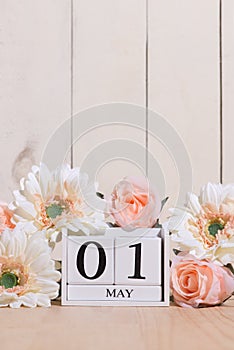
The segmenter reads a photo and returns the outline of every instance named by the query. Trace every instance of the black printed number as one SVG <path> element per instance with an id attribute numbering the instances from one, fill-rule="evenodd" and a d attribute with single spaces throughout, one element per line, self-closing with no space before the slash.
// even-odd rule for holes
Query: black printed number
<path id="1" fill-rule="evenodd" d="M 141 276 L 141 243 L 140 243 L 133 245 L 129 246 L 129 248 L 135 248 L 135 264 L 134 275 L 132 276 L 128 276 L 129 279 L 145 279 L 146 277 Z"/>
<path id="2" fill-rule="evenodd" d="M 94 280 L 98 278 L 102 275 L 105 270 L 106 266 L 106 255 L 104 250 L 102 246 L 98 243 L 94 241 L 90 241 L 83 244 L 82 245 L 79 250 L 77 256 L 77 268 L 80 274 L 85 278 L 89 280 Z M 99 261 L 97 271 L 94 276 L 88 276 L 85 271 L 84 264 L 84 260 L 85 252 L 88 246 L 92 244 L 95 245 L 97 247 L 99 255 Z"/>

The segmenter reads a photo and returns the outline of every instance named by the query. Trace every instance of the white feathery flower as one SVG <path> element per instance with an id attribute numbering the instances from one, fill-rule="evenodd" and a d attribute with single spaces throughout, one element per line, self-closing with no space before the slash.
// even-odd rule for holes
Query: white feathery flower
<path id="1" fill-rule="evenodd" d="M 105 202 L 97 196 L 97 185 L 89 182 L 88 175 L 80 172 L 79 168 L 71 169 L 70 165 L 64 164 L 51 173 L 48 168 L 42 163 L 39 167 L 33 166 L 31 174 L 30 172 L 26 179 L 22 179 L 20 185 L 21 189 L 14 192 L 15 200 L 10 207 L 14 212 L 13 218 L 14 222 L 24 222 L 26 232 L 32 233 L 36 230 L 46 230 L 47 234 L 47 239 L 52 242 L 56 240 L 59 233 L 66 233 L 68 229 L 74 232 L 82 231 L 85 235 L 99 234 L 103 234 L 107 226 L 105 222 L 103 211 L 105 206 Z"/>
<path id="2" fill-rule="evenodd" d="M 187 200 L 185 208 L 179 208 L 171 209 L 172 215 L 169 220 L 169 229 L 171 232 L 171 243 L 172 249 L 176 249 L 182 251 L 186 251 L 194 255 L 198 258 L 205 258 L 225 265 L 229 263 L 234 264 L 234 184 L 225 185 L 209 183 L 202 187 L 199 197 L 192 193 L 188 193 Z"/>
<path id="3" fill-rule="evenodd" d="M 49 307 L 51 304 L 50 300 L 56 298 L 58 295 L 59 286 L 57 282 L 60 278 L 60 273 L 55 270 L 54 262 L 50 257 L 51 250 L 43 232 L 39 232 L 30 237 L 26 235 L 22 224 L 17 224 L 13 230 L 7 228 L 0 236 L 0 307 L 7 306 L 14 308 L 18 308 L 21 306 L 33 307 L 40 306 Z"/>

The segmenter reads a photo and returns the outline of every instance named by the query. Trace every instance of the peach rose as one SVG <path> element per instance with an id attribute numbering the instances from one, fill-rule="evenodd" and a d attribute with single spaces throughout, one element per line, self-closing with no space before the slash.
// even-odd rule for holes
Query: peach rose
<path id="1" fill-rule="evenodd" d="M 205 260 L 197 260 L 194 256 L 187 254 L 181 253 L 175 257 L 171 267 L 171 287 L 174 300 L 178 305 L 185 307 L 190 307 L 209 306 L 218 305 L 225 301 L 234 291 L 234 276 L 228 268 L 222 267 L 212 262 Z"/>
<path id="2" fill-rule="evenodd" d="M 9 227 L 10 228 L 14 228 L 15 226 L 11 221 L 11 219 L 13 215 L 12 211 L 8 208 L 7 204 L 3 203 L 0 203 L 0 233 L 2 233 L 3 232 L 5 228 Z"/>
<path id="3" fill-rule="evenodd" d="M 132 229 L 142 227 L 153 227 L 156 222 L 161 210 L 161 201 L 158 195 L 156 190 L 150 186 L 146 178 L 142 177 L 126 177 L 114 187 L 109 205 L 109 211 L 118 226 L 127 228 Z"/>

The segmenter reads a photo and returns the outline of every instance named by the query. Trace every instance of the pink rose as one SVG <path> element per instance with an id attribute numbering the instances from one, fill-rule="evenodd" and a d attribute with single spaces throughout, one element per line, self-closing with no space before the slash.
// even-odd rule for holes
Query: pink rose
<path id="1" fill-rule="evenodd" d="M 112 193 L 112 197 L 109 206 L 109 210 L 117 225 L 124 228 L 132 229 L 142 227 L 153 227 L 156 222 L 161 210 L 161 201 L 156 191 L 153 187 L 149 186 L 147 179 L 143 177 L 126 177 L 116 185 Z"/>
<path id="2" fill-rule="evenodd" d="M 171 287 L 174 299 L 174 300 L 178 305 L 186 307 L 211 306 L 220 304 L 226 300 L 234 291 L 234 276 L 228 268 L 222 267 L 214 263 L 203 260 L 198 260 L 192 255 L 181 253 L 175 257 L 171 267 Z"/>
<path id="3" fill-rule="evenodd" d="M 14 228 L 15 226 L 11 221 L 11 219 L 13 215 L 12 211 L 8 208 L 7 204 L 3 203 L 0 203 L 0 233 L 2 233 L 5 229 L 5 228 L 9 227 L 10 228 Z"/>

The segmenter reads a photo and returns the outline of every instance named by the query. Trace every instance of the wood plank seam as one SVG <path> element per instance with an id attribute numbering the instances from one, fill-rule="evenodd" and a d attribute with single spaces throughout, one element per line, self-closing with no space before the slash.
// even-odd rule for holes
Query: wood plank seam
<path id="1" fill-rule="evenodd" d="M 146 34 L 145 49 L 145 95 L 145 99 L 146 119 L 146 128 L 145 133 L 146 133 L 145 137 L 146 137 L 145 143 L 146 151 L 146 163 L 145 168 L 146 174 L 148 177 L 148 150 L 149 146 L 148 127 L 149 122 L 148 117 L 149 97 L 149 65 L 148 67 L 149 61 L 149 54 L 148 56 L 149 50 L 149 19 L 148 10 L 149 6 L 148 4 L 148 0 L 144 0 L 147 2 L 145 3 L 146 9 L 146 31 L 145 36 Z"/>
<path id="2" fill-rule="evenodd" d="M 74 88 L 73 90 L 74 78 L 74 11 L 73 0 L 70 0 L 70 15 L 71 19 L 70 36 L 71 47 L 70 50 L 71 54 L 70 61 L 71 59 L 70 66 L 70 75 L 71 83 L 70 81 L 71 87 L 70 85 L 71 93 L 71 102 L 70 100 L 71 107 L 70 105 L 71 113 L 71 123 L 70 121 L 71 131 L 70 139 L 71 145 L 71 157 L 70 161 L 71 163 L 71 167 L 73 167 L 74 161 L 73 162 L 74 156 L 73 151 L 74 153 L 73 142 L 73 114 L 74 110 L 73 105 L 73 96 Z"/>
<path id="3" fill-rule="evenodd" d="M 224 182 L 223 181 L 223 51 L 222 34 L 223 36 L 222 29 L 223 24 L 222 19 L 222 0 L 219 0 L 219 72 L 220 70 L 219 78 L 220 98 L 219 105 L 220 103 L 220 183 Z"/>

